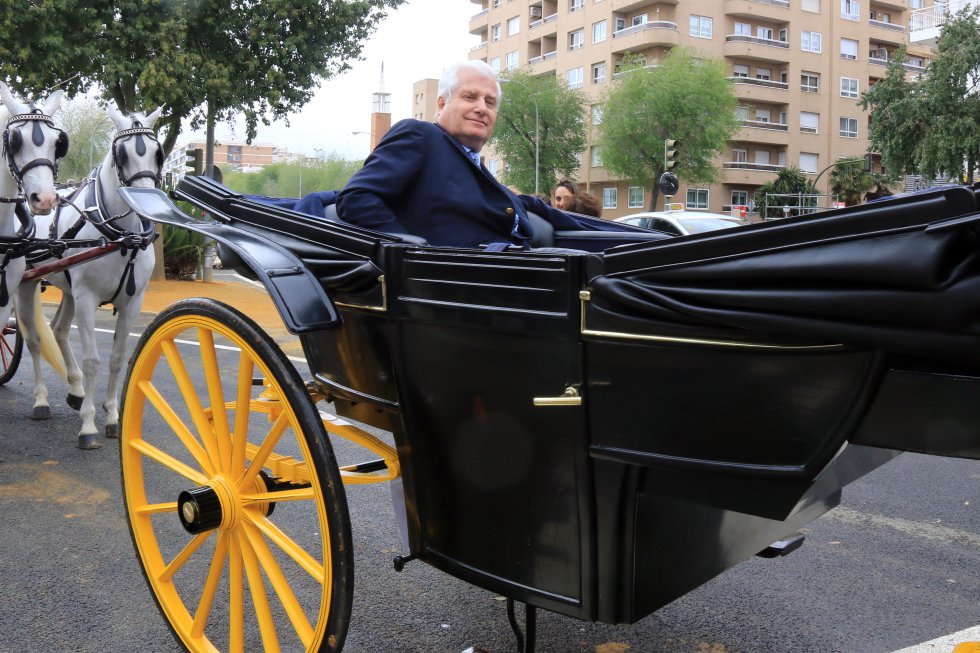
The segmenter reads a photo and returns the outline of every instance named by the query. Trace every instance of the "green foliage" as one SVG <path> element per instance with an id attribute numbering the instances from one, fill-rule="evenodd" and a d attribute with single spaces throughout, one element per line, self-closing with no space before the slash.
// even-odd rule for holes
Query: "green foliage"
<path id="1" fill-rule="evenodd" d="M 89 99 L 77 99 L 63 104 L 55 119 L 69 136 L 70 146 L 67 155 L 59 162 L 59 180 L 66 182 L 72 181 L 77 183 L 91 172 L 95 166 L 103 161 L 108 150 L 114 127 L 105 110 L 96 101 Z"/>
<path id="2" fill-rule="evenodd" d="M 870 173 L 865 170 L 865 163 L 861 161 L 848 161 L 836 164 L 830 171 L 830 187 L 833 193 L 838 194 L 838 200 L 849 206 L 862 203 L 864 194 L 872 189 L 874 182 Z"/>
<path id="3" fill-rule="evenodd" d="M 164 265 L 167 278 L 182 280 L 189 280 L 193 277 L 199 266 L 207 239 L 200 233 L 164 224 L 163 229 L 163 243 Z"/>
<path id="4" fill-rule="evenodd" d="M 218 121 L 244 113 L 248 140 L 254 138 L 258 123 L 286 117 L 307 103 L 319 81 L 346 71 L 361 52 L 363 43 L 390 9 L 400 6 L 405 0 L 79 0 L 34 0 L 0 3 L 0 76 L 8 79 L 15 91 L 37 93 L 67 79 L 64 85 L 70 96 L 95 84 L 125 112 L 162 106 L 165 110 L 161 125 L 167 127 L 165 150 L 170 152 L 186 118 L 194 129 L 205 123 L 209 106 Z"/>
<path id="5" fill-rule="evenodd" d="M 713 182 L 718 176 L 712 160 L 732 138 L 739 127 L 735 112 L 737 100 L 721 61 L 696 56 L 690 49 L 673 48 L 657 67 L 645 68 L 643 57 L 627 56 L 620 67 L 621 78 L 612 84 L 603 100 L 603 119 L 598 131 L 603 164 L 609 171 L 633 184 L 652 187 L 650 209 L 658 206 L 659 188 L 655 184 L 664 170 L 664 141 L 671 138 L 679 141 L 678 165 L 673 171 L 683 180 L 696 183 Z"/>
<path id="6" fill-rule="evenodd" d="M 775 179 L 765 183 L 757 190 L 754 199 L 756 210 L 764 220 L 785 217 L 784 207 L 789 207 L 791 216 L 800 215 L 817 206 L 817 200 L 816 196 L 819 192 L 814 184 L 798 168 L 790 167 L 779 170 Z"/>
<path id="7" fill-rule="evenodd" d="M 344 160 L 334 153 L 322 160 L 308 160 L 301 163 L 283 163 L 270 165 L 255 173 L 229 172 L 224 175 L 224 184 L 239 192 L 250 194 L 284 198 L 291 197 L 299 197 L 310 192 L 342 189 L 353 174 L 363 166 L 361 161 Z"/>
<path id="8" fill-rule="evenodd" d="M 502 83 L 503 91 L 492 146 L 508 162 L 503 177 L 504 182 L 526 193 L 535 192 L 535 147 L 537 134 L 539 169 L 539 189 L 547 192 L 560 178 L 572 177 L 579 167 L 578 155 L 586 148 L 586 102 L 581 92 L 568 88 L 564 80 L 554 75 L 535 76 L 526 71 L 513 71 L 506 76 L 510 81 Z"/>
<path id="9" fill-rule="evenodd" d="M 917 173 L 932 177 L 943 174 L 959 176 L 966 163 L 968 181 L 972 181 L 972 172 L 980 159 L 980 74 L 980 8 L 967 7 L 943 26 L 933 58 L 925 75 L 915 81 L 906 81 L 902 58 L 905 51 L 890 64 L 886 78 L 873 85 L 862 97 L 861 105 L 870 112 L 872 117 L 869 135 L 872 147 L 881 153 L 883 164 L 893 173 Z"/>

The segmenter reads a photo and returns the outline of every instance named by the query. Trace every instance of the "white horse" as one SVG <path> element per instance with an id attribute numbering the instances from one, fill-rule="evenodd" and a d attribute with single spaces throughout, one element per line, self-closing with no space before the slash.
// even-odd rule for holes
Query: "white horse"
<path id="1" fill-rule="evenodd" d="M 145 291 L 154 267 L 155 257 L 151 244 L 155 234 L 152 226 L 130 210 L 117 193 L 119 186 L 150 187 L 159 186 L 164 154 L 152 128 L 161 113 L 159 109 L 149 115 L 124 116 L 110 103 L 109 115 L 116 128 L 109 150 L 103 163 L 86 179 L 66 205 L 55 214 L 36 221 L 38 234 L 51 234 L 60 239 L 95 242 L 101 239 L 125 242 L 118 251 L 71 266 L 65 270 L 48 275 L 47 279 L 62 291 L 62 299 L 51 325 L 66 365 L 69 387 L 68 404 L 79 409 L 82 422 L 77 445 L 84 450 L 102 447 L 96 439 L 94 388 L 100 362 L 100 355 L 95 336 L 96 311 L 101 304 L 111 303 L 117 316 L 109 365 L 108 383 L 103 407 L 106 413 L 106 437 L 117 437 L 119 394 L 128 333 L 141 308 Z M 35 401 L 32 419 L 50 418 L 48 394 L 40 373 L 40 342 L 33 311 L 24 311 L 20 318 L 25 331 L 25 343 L 32 356 L 35 374 Z M 69 328 L 74 317 L 82 346 L 82 368 L 78 366 L 69 344 Z M 22 306 L 39 300 L 34 288 L 39 281 L 21 283 L 17 300 Z M 74 248 L 65 253 L 80 251 Z"/>
<path id="2" fill-rule="evenodd" d="M 14 300 L 26 267 L 25 246 L 30 243 L 34 235 L 32 214 L 39 215 L 49 214 L 58 204 L 59 200 L 54 183 L 59 159 L 64 157 L 68 149 L 68 137 L 63 131 L 55 127 L 51 115 L 60 108 L 63 91 L 54 92 L 41 106 L 14 97 L 5 83 L 0 82 L 0 95 L 4 106 L 0 108 L 0 124 L 3 128 L 2 145 L 3 170 L 0 170 L 0 325 L 6 325 L 14 305 Z"/>

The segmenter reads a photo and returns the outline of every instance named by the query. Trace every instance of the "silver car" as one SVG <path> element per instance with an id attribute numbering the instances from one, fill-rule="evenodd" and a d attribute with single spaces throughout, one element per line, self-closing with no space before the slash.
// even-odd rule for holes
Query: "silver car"
<path id="1" fill-rule="evenodd" d="M 643 212 L 615 219 L 614 221 L 664 232 L 678 236 L 700 233 L 751 224 L 746 220 L 721 214 L 696 211 L 669 211 L 665 212 Z"/>

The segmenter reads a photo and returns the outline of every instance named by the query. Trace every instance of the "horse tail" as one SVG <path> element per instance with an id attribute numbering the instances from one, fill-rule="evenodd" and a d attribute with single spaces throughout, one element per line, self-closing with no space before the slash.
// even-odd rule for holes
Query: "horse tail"
<path id="1" fill-rule="evenodd" d="M 63 356 L 48 322 L 42 312 L 41 291 L 41 284 L 36 284 L 33 303 L 34 321 L 40 337 L 41 355 L 63 380 L 67 380 L 67 369 Z"/>

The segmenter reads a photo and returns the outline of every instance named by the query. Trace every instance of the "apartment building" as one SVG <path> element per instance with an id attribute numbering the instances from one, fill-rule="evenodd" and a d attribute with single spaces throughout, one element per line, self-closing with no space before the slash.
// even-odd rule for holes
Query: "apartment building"
<path id="1" fill-rule="evenodd" d="M 471 0 L 481 8 L 470 20 L 469 32 L 481 38 L 469 58 L 485 60 L 498 72 L 526 66 L 536 75 L 560 75 L 572 87 L 581 88 L 594 103 L 616 78 L 617 65 L 628 52 L 644 56 L 646 66 L 655 67 L 674 46 L 688 46 L 702 55 L 723 60 L 737 96 L 742 127 L 716 160 L 720 175 L 718 183 L 693 185 L 682 179 L 679 194 L 673 199 L 689 209 L 723 212 L 748 204 L 756 189 L 785 167 L 796 166 L 818 180 L 820 191 L 829 194 L 829 174 L 819 174 L 841 157 L 862 157 L 868 150 L 868 114 L 857 105 L 861 93 L 885 75 L 888 63 L 902 44 L 908 45 L 906 68 L 911 76 L 924 72 L 930 55 L 928 43 L 910 43 L 908 27 L 911 13 L 933 3 L 929 0 Z M 628 186 L 603 168 L 594 128 L 576 181 L 602 200 L 604 217 L 613 218 L 647 209 L 650 188 Z M 502 169 L 491 153 L 488 164 L 492 171 Z"/>

